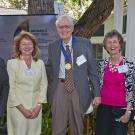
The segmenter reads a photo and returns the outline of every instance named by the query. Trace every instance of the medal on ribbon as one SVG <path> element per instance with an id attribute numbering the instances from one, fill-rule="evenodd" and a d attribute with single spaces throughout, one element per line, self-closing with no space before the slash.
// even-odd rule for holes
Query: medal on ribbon
<path id="1" fill-rule="evenodd" d="M 70 63 L 66 63 L 65 65 L 65 69 L 69 70 L 70 68 L 71 70 L 71 64 Z"/>
<path id="2" fill-rule="evenodd" d="M 66 64 L 65 63 L 65 68 L 66 70 L 70 70 L 72 66 L 71 66 L 70 62 L 71 58 L 71 54 L 73 46 L 73 42 L 72 44 L 70 54 L 68 55 L 62 43 L 61 44 L 61 50 L 65 58 Z"/>

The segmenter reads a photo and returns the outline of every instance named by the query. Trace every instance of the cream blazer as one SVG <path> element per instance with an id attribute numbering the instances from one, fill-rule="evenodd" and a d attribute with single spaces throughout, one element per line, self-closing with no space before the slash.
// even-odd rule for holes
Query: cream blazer
<path id="1" fill-rule="evenodd" d="M 32 68 L 32 73 L 27 73 L 28 71 L 27 65 L 26 65 L 24 60 L 16 59 L 10 59 L 12 60 L 8 60 L 7 66 L 7 70 L 9 75 L 10 91 L 9 92 L 8 103 L 8 107 L 13 107 L 21 104 L 25 107 L 29 109 L 33 108 L 37 103 L 46 103 L 47 101 L 47 85 L 48 85 L 46 72 L 44 64 L 42 60 L 38 60 L 37 62 L 33 61 L 32 60 L 31 70 Z"/>

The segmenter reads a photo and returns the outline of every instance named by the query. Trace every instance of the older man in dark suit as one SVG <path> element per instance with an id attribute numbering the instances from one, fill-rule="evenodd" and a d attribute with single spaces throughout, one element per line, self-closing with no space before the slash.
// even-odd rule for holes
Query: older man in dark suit
<path id="1" fill-rule="evenodd" d="M 6 66 L 3 59 L 0 58 L 0 115 L 1 117 L 4 113 L 6 109 L 7 105 L 7 101 L 9 90 L 9 81 L 7 72 L 6 67 Z"/>
<path id="2" fill-rule="evenodd" d="M 71 131 L 71 135 L 82 135 L 83 133 L 83 116 L 84 112 L 86 112 L 91 102 L 90 94 L 89 81 L 91 81 L 94 89 L 93 88 L 93 93 L 95 97 L 92 102 L 96 105 L 100 104 L 100 97 L 99 80 L 97 75 L 95 59 L 93 58 L 93 54 L 92 47 L 90 41 L 84 38 L 76 37 L 72 35 L 72 33 L 74 29 L 73 20 L 69 16 L 63 15 L 59 17 L 58 18 L 56 22 L 56 26 L 60 39 L 49 45 L 49 56 L 48 61 L 50 65 L 53 80 L 51 84 L 51 87 L 48 92 L 49 94 L 49 103 L 51 104 L 52 114 L 52 135 L 65 135 L 67 124 L 70 126 Z"/>

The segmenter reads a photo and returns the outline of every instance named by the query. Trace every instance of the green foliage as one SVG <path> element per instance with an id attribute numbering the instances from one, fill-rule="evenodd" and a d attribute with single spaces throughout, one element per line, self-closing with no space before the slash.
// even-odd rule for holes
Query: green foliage
<path id="1" fill-rule="evenodd" d="M 53 0 L 56 1 L 58 3 L 63 3 L 65 1 L 63 0 Z"/>
<path id="2" fill-rule="evenodd" d="M 2 126 L 6 124 L 7 118 L 6 120 L 7 116 L 6 118 L 6 113 L 1 117 L 0 118 L 0 126 Z"/>
<path id="3" fill-rule="evenodd" d="M 74 18 L 78 20 L 83 14 L 89 6 L 93 0 L 53 0 L 57 2 L 57 3 L 61 3 L 64 2 L 64 12 L 69 14 Z M 28 0 L 10 0 L 9 2 L 12 8 L 25 9 L 27 9 L 28 5 Z"/>
<path id="4" fill-rule="evenodd" d="M 124 6 L 127 6 L 128 5 L 128 1 L 126 0 L 124 0 Z"/>
<path id="5" fill-rule="evenodd" d="M 92 1 L 90 0 L 67 0 L 69 1 L 65 0 L 64 1 L 64 12 L 69 14 L 74 18 L 78 20 L 83 14 L 90 5 Z"/>
<path id="6" fill-rule="evenodd" d="M 42 117 L 42 134 L 40 135 L 51 135 L 51 129 L 52 131 L 51 127 L 52 119 L 50 107 L 49 108 L 48 104 L 43 104 Z"/>
<path id="7" fill-rule="evenodd" d="M 26 8 L 27 4 L 27 0 L 11 0 L 10 3 L 13 8 L 23 9 Z"/>

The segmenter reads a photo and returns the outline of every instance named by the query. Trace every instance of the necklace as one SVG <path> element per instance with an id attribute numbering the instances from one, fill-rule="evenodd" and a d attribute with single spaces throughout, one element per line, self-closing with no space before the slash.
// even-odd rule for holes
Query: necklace
<path id="1" fill-rule="evenodd" d="M 21 59 L 25 61 L 26 64 L 29 69 L 31 68 L 32 57 L 27 58 L 27 59 L 22 56 L 21 55 Z"/>
<path id="2" fill-rule="evenodd" d="M 113 65 L 111 61 L 109 61 L 109 69 L 113 74 L 113 72 L 117 72 L 119 64 L 117 64 Z"/>
<path id="3" fill-rule="evenodd" d="M 117 62 L 119 63 L 115 64 L 112 64 L 111 57 L 109 60 L 109 69 L 113 74 L 113 72 L 117 72 L 118 70 L 119 64 L 122 59 L 122 57 L 120 56 L 118 61 Z"/>

